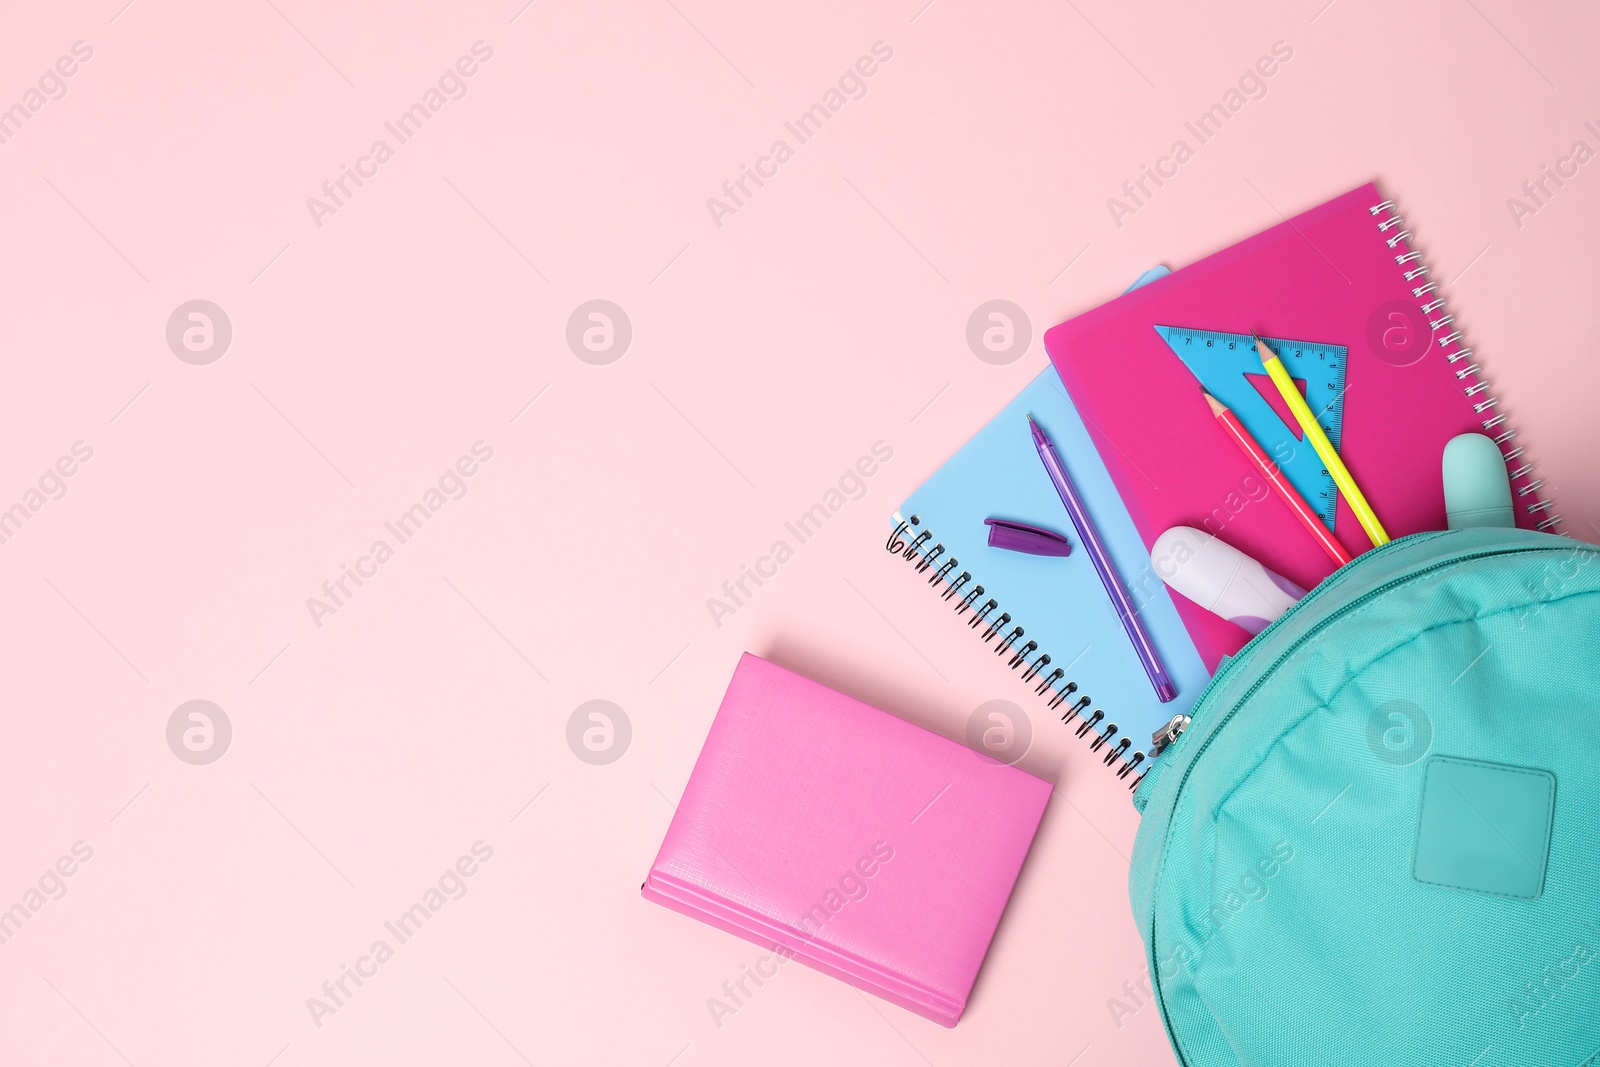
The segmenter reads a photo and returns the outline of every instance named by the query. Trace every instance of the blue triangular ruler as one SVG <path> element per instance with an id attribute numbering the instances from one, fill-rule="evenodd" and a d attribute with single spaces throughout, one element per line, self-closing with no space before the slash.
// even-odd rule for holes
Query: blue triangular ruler
<path id="1" fill-rule="evenodd" d="M 1157 333 L 1212 395 L 1229 407 L 1305 500 L 1316 510 L 1330 531 L 1335 525 L 1337 498 L 1335 483 L 1311 445 L 1303 440 L 1301 431 L 1266 376 L 1250 335 L 1155 325 Z M 1336 450 L 1340 448 L 1347 353 L 1346 346 L 1263 337 L 1301 388 L 1311 409 Z"/>

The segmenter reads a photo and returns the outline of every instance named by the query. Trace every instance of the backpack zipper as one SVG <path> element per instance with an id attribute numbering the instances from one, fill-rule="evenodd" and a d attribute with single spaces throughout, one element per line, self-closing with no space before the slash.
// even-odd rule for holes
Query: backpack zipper
<path id="1" fill-rule="evenodd" d="M 1296 616 L 1305 606 L 1321 599 L 1328 591 L 1345 583 L 1353 571 L 1362 568 L 1369 560 L 1382 556 L 1396 548 L 1439 537 L 1440 532 L 1431 531 L 1402 537 L 1371 549 L 1357 557 L 1355 561 L 1336 570 L 1234 654 L 1223 658 L 1220 665 L 1191 707 L 1191 711 L 1201 707 L 1214 689 L 1233 673 L 1236 663 L 1253 659 L 1250 653 L 1288 620 Z M 1169 766 L 1175 755 L 1174 747 L 1180 736 L 1193 725 L 1191 715 L 1185 715 L 1181 727 L 1170 721 L 1153 735 L 1151 757 L 1167 752 L 1165 762 L 1158 762 L 1145 774 L 1136 788 L 1133 799 L 1136 808 L 1142 815 L 1148 798 L 1165 767 Z M 1164 735 L 1166 741 L 1158 741 Z"/>
<path id="2" fill-rule="evenodd" d="M 1176 715 L 1165 725 L 1153 733 L 1151 746 L 1148 754 L 1151 758 L 1158 756 L 1181 735 L 1191 722 L 1191 715 L 1181 713 Z"/>

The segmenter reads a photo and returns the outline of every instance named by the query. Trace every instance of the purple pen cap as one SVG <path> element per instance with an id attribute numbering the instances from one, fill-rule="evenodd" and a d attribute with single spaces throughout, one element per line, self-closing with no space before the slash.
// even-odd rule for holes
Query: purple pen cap
<path id="1" fill-rule="evenodd" d="M 1072 548 L 1065 537 L 1050 530 L 1018 522 L 990 517 L 984 520 L 989 527 L 988 545 L 995 548 L 1036 555 L 1065 557 L 1070 554 Z"/>

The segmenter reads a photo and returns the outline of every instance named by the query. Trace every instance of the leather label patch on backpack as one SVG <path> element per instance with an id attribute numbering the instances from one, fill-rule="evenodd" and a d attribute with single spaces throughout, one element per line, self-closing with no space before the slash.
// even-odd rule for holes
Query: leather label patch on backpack
<path id="1" fill-rule="evenodd" d="M 1555 776 L 1547 771 L 1434 755 L 1426 762 L 1412 873 L 1418 882 L 1499 896 L 1533 900 L 1542 893 L 1550 843 L 1556 786 Z"/>

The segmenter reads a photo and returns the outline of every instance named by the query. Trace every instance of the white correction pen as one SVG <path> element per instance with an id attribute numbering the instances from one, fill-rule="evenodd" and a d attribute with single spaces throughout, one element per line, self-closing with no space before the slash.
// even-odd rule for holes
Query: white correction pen
<path id="1" fill-rule="evenodd" d="M 1164 531 L 1151 550 L 1151 562 L 1157 573 L 1170 588 L 1207 610 L 1243 628 L 1252 635 L 1258 634 L 1306 593 L 1304 589 L 1212 535 L 1191 527 L 1179 526 Z"/>

